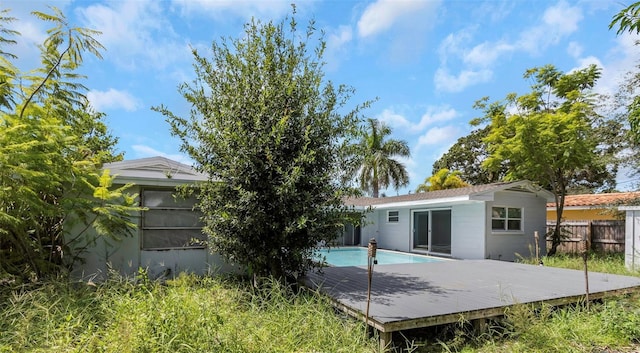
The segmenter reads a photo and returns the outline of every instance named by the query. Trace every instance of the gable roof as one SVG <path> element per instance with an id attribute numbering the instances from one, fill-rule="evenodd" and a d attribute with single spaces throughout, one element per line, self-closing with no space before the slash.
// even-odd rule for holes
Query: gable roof
<path id="1" fill-rule="evenodd" d="M 513 182 L 501 182 L 489 184 L 471 186 L 460 188 L 418 193 L 396 196 L 377 198 L 368 197 L 350 198 L 345 200 L 345 204 L 349 206 L 362 207 L 393 207 L 417 205 L 455 201 L 489 201 L 493 199 L 493 193 L 500 191 L 510 191 L 532 193 L 547 200 L 553 200 L 553 194 L 548 191 L 535 186 L 530 181 L 524 180 Z"/>
<path id="2" fill-rule="evenodd" d="M 133 183 L 143 185 L 175 185 L 203 181 L 207 181 L 207 175 L 198 172 L 190 166 L 167 158 L 158 156 L 103 164 L 103 169 L 108 169 L 112 175 L 116 175 L 116 181 L 124 183 Z"/>
<path id="3" fill-rule="evenodd" d="M 587 194 L 571 195 L 566 195 L 564 205 L 565 208 L 572 207 L 579 208 L 601 208 L 607 206 L 611 206 L 629 201 L 635 199 L 640 198 L 640 192 L 622 192 L 620 193 Z M 551 202 L 547 204 L 547 208 L 556 208 L 555 202 Z"/>

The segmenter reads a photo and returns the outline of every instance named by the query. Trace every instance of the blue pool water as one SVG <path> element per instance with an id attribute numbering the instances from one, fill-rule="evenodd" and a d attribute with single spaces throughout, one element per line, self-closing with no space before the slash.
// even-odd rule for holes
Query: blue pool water
<path id="1" fill-rule="evenodd" d="M 323 257 L 329 265 L 338 267 L 351 266 L 367 266 L 367 248 L 361 247 L 356 247 L 352 248 L 341 248 L 319 249 L 317 257 L 320 261 Z M 390 264 L 422 263 L 446 261 L 447 260 L 426 256 L 382 250 L 378 249 L 376 256 L 379 265 Z"/>

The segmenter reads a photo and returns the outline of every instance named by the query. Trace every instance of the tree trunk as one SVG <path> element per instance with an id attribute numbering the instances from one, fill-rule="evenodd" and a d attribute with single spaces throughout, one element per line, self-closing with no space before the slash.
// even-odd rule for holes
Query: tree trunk
<path id="1" fill-rule="evenodd" d="M 547 252 L 547 256 L 554 256 L 557 252 L 557 248 L 561 243 L 562 238 L 561 231 L 562 213 L 563 215 L 564 201 L 566 192 L 566 188 L 564 187 L 564 183 L 559 183 L 558 188 L 554 188 L 554 192 L 556 208 L 556 222 L 552 236 L 552 244 L 551 248 Z"/>

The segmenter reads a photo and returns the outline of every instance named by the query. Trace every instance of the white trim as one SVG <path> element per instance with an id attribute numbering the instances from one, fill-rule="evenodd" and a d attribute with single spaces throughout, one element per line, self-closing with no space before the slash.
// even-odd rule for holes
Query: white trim
<path id="1" fill-rule="evenodd" d="M 437 204 L 453 202 L 468 201 L 474 201 L 469 199 L 469 195 L 464 195 L 464 196 L 445 198 L 426 199 L 409 201 L 388 203 L 370 206 L 374 209 L 385 209 L 392 208 L 409 207 L 418 206 L 422 207 L 427 206 L 433 204 Z"/>

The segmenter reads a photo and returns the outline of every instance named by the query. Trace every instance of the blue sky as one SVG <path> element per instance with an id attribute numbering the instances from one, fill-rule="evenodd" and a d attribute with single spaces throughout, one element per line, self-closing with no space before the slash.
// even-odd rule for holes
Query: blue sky
<path id="1" fill-rule="evenodd" d="M 607 29 L 612 17 L 624 6 L 619 1 L 496 1 L 463 0 L 443 1 L 393 0 L 359 1 L 296 1 L 298 22 L 302 25 L 313 17 L 317 27 L 326 33 L 327 48 L 325 72 L 328 79 L 356 88 L 353 104 L 378 97 L 377 101 L 364 115 L 385 121 L 392 127 L 394 138 L 406 140 L 411 148 L 412 158 L 403 160 L 410 174 L 410 185 L 398 193 L 412 191 L 432 173 L 432 165 L 456 140 L 473 130 L 467 122 L 481 113 L 472 109 L 473 102 L 485 96 L 501 100 L 508 92 L 525 93 L 531 83 L 521 78 L 526 69 L 551 63 L 565 72 L 593 64 L 600 66 L 603 74 L 596 89 L 600 93 L 613 93 L 624 74 L 638 63 L 637 35 L 617 35 Z M 99 41 L 107 48 L 103 60 L 89 59 L 81 70 L 87 77 L 88 96 L 96 110 L 107 114 L 106 122 L 119 141 L 118 148 L 128 160 L 159 155 L 189 163 L 188 158 L 179 151 L 179 140 L 171 136 L 163 116 L 149 109 L 162 103 L 179 115 L 186 115 L 189 108 L 177 91 L 178 84 L 194 79 L 190 46 L 203 53 L 222 37 L 239 37 L 249 18 L 279 21 L 289 13 L 291 0 L 243 1 L 166 0 L 70 1 L 2 0 L 0 7 L 12 9 L 11 15 L 20 19 L 12 25 L 23 35 L 12 51 L 20 57 L 18 64 L 23 70 L 37 65 L 37 46 L 46 36 L 46 25 L 28 14 L 33 10 L 46 11 L 47 4 L 59 7 L 73 24 L 102 31 Z M 630 177 L 620 176 L 619 189 L 631 187 Z M 396 190 L 388 190 L 387 195 L 396 195 Z"/>

